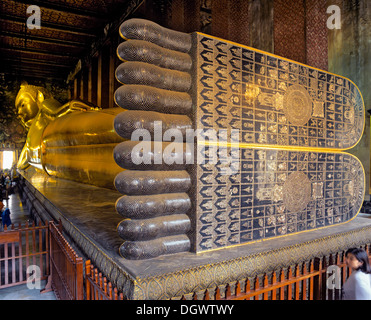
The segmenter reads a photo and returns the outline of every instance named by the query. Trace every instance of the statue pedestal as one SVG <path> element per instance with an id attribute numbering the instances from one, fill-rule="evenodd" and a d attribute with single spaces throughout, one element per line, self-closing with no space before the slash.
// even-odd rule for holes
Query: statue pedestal
<path id="1" fill-rule="evenodd" d="M 119 248 L 123 241 L 118 235 L 116 228 L 122 218 L 115 210 L 115 202 L 122 195 L 116 191 L 51 177 L 32 168 L 22 172 L 21 187 L 29 210 L 35 210 L 37 215 L 43 220 L 52 219 L 56 220 L 61 219 L 64 231 L 87 259 L 91 259 L 92 263 L 129 299 L 162 299 L 179 298 L 183 295 L 188 295 L 221 285 L 254 276 L 314 258 L 343 251 L 350 247 L 365 245 L 371 242 L 371 215 L 360 214 L 348 223 L 264 241 L 195 254 L 190 252 L 163 256 L 146 260 L 126 260 L 119 255 Z"/>

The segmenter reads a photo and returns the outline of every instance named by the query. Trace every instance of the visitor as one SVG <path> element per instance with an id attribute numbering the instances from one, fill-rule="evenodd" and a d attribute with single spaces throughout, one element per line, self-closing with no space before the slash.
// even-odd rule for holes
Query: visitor
<path id="1" fill-rule="evenodd" d="M 4 186 L 5 180 L 5 178 L 3 170 L 1 170 L 0 181 L 1 186 Z"/>
<path id="2" fill-rule="evenodd" d="M 1 201 L 0 203 L 0 207 L 2 222 L 3 230 L 4 228 L 4 226 L 10 226 L 12 224 L 10 216 L 10 212 L 9 208 L 5 208 L 4 210 L 4 205 Z"/>
<path id="3" fill-rule="evenodd" d="M 4 197 L 3 198 L 3 193 L 5 193 L 4 182 L 5 182 L 5 178 L 2 169 L 0 172 L 0 201 L 2 201 Z"/>
<path id="4" fill-rule="evenodd" d="M 11 185 L 11 181 L 9 175 L 6 175 L 5 180 L 5 187 L 6 195 L 5 199 L 8 200 L 9 198 L 10 189 Z"/>
<path id="5" fill-rule="evenodd" d="M 346 263 L 348 267 L 352 270 L 351 274 L 344 284 L 342 290 L 343 288 L 343 300 L 371 300 L 371 269 L 368 256 L 365 250 L 358 248 L 351 248 L 346 251 Z"/>

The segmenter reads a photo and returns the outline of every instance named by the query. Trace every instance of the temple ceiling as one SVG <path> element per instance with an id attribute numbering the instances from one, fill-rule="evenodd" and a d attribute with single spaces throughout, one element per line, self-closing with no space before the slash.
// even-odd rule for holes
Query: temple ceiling
<path id="1" fill-rule="evenodd" d="M 43 79 L 48 78 L 54 81 L 65 81 L 80 59 L 87 55 L 96 41 L 104 35 L 104 29 L 107 24 L 132 12 L 142 1 L 124 0 L 87 0 L 83 1 L 73 0 L 52 0 L 48 1 L 32 0 L 3 0 L 0 4 L 0 55 L 2 62 L 0 69 L 0 73 L 13 76 L 18 79 L 30 77 Z M 35 13 L 26 10 L 32 5 L 40 7 L 40 28 L 29 28 L 27 22 L 33 23 L 37 20 L 27 20 Z"/>

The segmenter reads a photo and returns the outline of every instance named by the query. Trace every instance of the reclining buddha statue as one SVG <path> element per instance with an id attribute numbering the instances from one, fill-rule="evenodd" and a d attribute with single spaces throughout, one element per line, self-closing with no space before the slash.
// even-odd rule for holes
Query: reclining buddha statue
<path id="1" fill-rule="evenodd" d="M 124 112 L 122 107 L 103 109 L 81 100 L 72 100 L 63 105 L 53 97 L 51 93 L 44 88 L 22 83 L 15 102 L 19 118 L 28 131 L 26 142 L 19 158 L 17 166 L 18 170 L 24 170 L 31 166 L 43 171 L 49 175 L 61 178 L 106 188 L 114 189 L 120 181 L 116 181 L 115 177 L 124 170 L 116 162 L 114 158 L 114 149 L 118 144 L 131 138 L 132 130 L 137 129 L 144 129 L 153 136 L 154 128 L 153 124 L 157 121 L 161 121 L 163 131 L 176 128 L 183 131 L 191 126 L 189 118 L 185 116 L 173 115 L 167 115 L 157 112 L 141 112 L 130 110 L 125 110 L 125 122 L 115 116 Z M 138 178 L 130 176 L 130 187 L 138 186 Z M 176 173 L 167 172 L 167 176 L 173 180 L 179 178 Z M 120 129 L 120 135 L 115 132 Z"/>
<path id="2" fill-rule="evenodd" d="M 78 100 L 73 100 L 63 105 L 55 99 L 49 91 L 44 88 L 23 83 L 17 95 L 15 103 L 19 117 L 22 123 L 28 130 L 26 142 L 21 154 L 17 166 L 19 170 L 26 170 L 30 165 L 53 176 L 107 188 L 114 189 L 114 177 L 122 170 L 115 162 L 112 155 L 113 149 L 117 143 L 124 140 L 115 133 L 113 126 L 113 121 L 116 114 L 122 112 L 121 108 L 102 109 L 88 103 Z"/>
<path id="3" fill-rule="evenodd" d="M 243 245 L 313 230 L 347 222 L 354 218 L 362 206 L 366 181 L 362 163 L 354 156 L 343 151 L 354 147 L 363 135 L 365 116 L 362 95 L 354 83 L 349 79 L 246 46 L 196 32 L 188 34 L 164 28 L 150 21 L 132 18 L 122 23 L 119 31 L 123 41 L 116 50 L 122 63 L 116 68 L 116 79 L 121 85 L 114 93 L 115 103 L 122 108 L 102 109 L 74 100 L 62 106 L 42 88 L 24 85 L 18 94 L 16 104 L 23 123 L 29 127 L 27 143 L 19 161 L 19 169 L 32 164 L 51 175 L 105 187 L 114 187 L 123 195 L 115 202 L 116 211 L 124 218 L 117 226 L 118 234 L 124 241 L 119 250 L 122 257 L 135 260 L 148 259 L 163 255 L 189 251 L 197 253 Z M 157 134 L 157 126 L 164 132 Z"/>

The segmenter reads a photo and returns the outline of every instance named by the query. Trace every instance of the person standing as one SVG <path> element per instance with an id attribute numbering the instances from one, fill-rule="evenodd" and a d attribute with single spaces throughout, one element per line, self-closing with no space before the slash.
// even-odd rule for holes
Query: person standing
<path id="1" fill-rule="evenodd" d="M 4 210 L 4 205 L 1 201 L 0 203 L 0 207 L 2 222 L 3 230 L 4 228 L 4 226 L 10 226 L 12 224 L 10 216 L 10 212 L 9 208 L 5 208 Z"/>
<path id="2" fill-rule="evenodd" d="M 0 184 L 3 186 L 4 186 L 5 180 L 5 178 L 3 170 L 1 170 L 0 180 Z"/>
<path id="3" fill-rule="evenodd" d="M 369 262 L 368 256 L 365 250 L 358 248 L 351 248 L 346 251 L 346 263 L 348 267 L 352 270 L 351 274 L 344 284 L 342 289 L 343 293 L 342 300 L 371 300 L 371 268 Z"/>
<path id="4" fill-rule="evenodd" d="M 9 175 L 7 174 L 5 178 L 5 182 L 6 198 L 4 199 L 8 200 L 9 198 L 9 193 L 11 185 L 11 181 Z"/>

